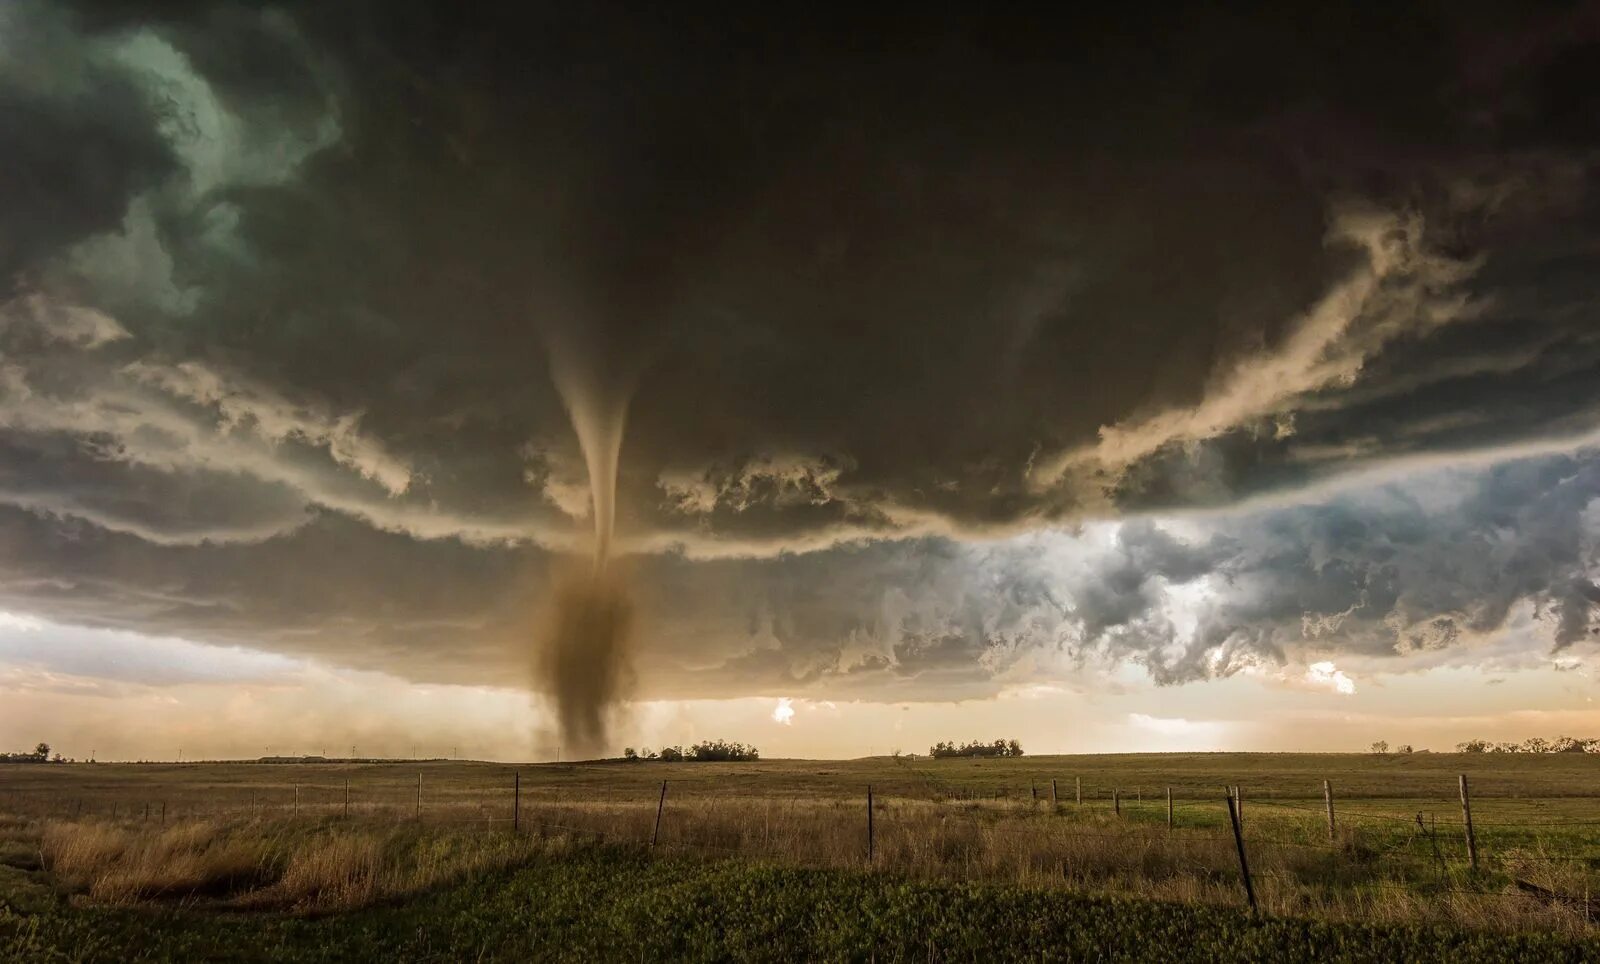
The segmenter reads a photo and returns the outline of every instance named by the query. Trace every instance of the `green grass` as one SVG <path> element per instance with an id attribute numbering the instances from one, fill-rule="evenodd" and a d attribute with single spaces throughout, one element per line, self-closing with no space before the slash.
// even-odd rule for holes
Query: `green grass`
<path id="1" fill-rule="evenodd" d="M 992 960 L 1287 961 L 1577 961 L 1594 959 L 1600 945 L 1551 935 L 1495 935 L 1434 928 L 1366 926 L 1271 918 L 1254 919 L 1239 911 L 1047 893 L 1005 886 L 905 881 L 892 876 L 648 855 L 632 848 L 589 848 L 549 858 L 400 904 L 321 918 L 228 915 L 181 909 L 142 911 L 74 907 L 34 895 L 30 912 L 0 907 L 0 959 L 36 961 L 129 961 L 209 959 L 315 961 L 382 959 L 421 961 L 512 960 L 988 961 Z"/>

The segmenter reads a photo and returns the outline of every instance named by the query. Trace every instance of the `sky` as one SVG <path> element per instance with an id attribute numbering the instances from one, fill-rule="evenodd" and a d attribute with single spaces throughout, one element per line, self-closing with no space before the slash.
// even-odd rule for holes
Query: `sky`
<path id="1" fill-rule="evenodd" d="M 700 15 L 628 5 L 0 2 L 0 741 L 106 760 L 302 753 L 531 759 L 730 738 L 782 757 L 921 752 L 938 740 L 1018 738 L 1029 752 L 1363 749 L 1375 739 L 1443 751 L 1468 738 L 1598 737 L 1600 474 L 1600 6 L 1432 4 L 1265 11 L 1060 11 L 1049 20 L 955 8 L 843 15 L 757 8 Z M 605 663 L 597 697 L 558 670 L 565 590 L 593 558 L 607 573 L 606 645 L 568 647 Z M 573 737 L 572 700 L 587 700 L 603 731 Z"/>

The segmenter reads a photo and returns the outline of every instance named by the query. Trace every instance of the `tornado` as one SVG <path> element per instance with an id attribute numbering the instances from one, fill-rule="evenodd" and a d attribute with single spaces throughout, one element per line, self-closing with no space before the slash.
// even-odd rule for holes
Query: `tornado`
<path id="1" fill-rule="evenodd" d="M 631 681 L 629 645 L 632 617 L 625 567 L 614 558 L 617 476 L 630 393 L 628 386 L 596 376 L 596 360 L 559 345 L 552 354 L 552 374 L 583 453 L 588 479 L 593 527 L 590 553 L 558 563 L 545 602 L 535 665 L 538 686 L 554 703 L 563 747 L 576 757 L 598 757 L 607 751 L 607 723 L 612 709 L 622 700 Z"/>

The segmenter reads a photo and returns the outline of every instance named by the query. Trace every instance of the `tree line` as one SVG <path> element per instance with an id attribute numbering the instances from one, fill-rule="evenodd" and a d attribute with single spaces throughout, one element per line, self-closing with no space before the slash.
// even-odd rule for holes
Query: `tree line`
<path id="1" fill-rule="evenodd" d="M 41 763 L 50 762 L 57 763 L 68 762 L 58 753 L 52 754 L 52 748 L 46 743 L 40 742 L 32 752 L 6 752 L 0 753 L 0 763 Z"/>
<path id="2" fill-rule="evenodd" d="M 1520 743 L 1512 742 L 1493 743 L 1482 740 L 1469 740 L 1457 745 L 1456 750 L 1463 753 L 1600 753 L 1600 739 L 1582 739 L 1562 736 L 1552 740 L 1534 737 Z"/>
<path id="3" fill-rule="evenodd" d="M 1600 739 L 1582 739 L 1562 736 L 1552 740 L 1536 737 L 1519 742 L 1497 742 L 1475 739 L 1456 744 L 1455 751 L 1461 753 L 1515 753 L 1538 754 L 1563 753 L 1600 753 Z M 1388 741 L 1379 740 L 1371 744 L 1370 751 L 1375 754 L 1387 754 L 1391 751 Z M 1392 751 L 1399 754 L 1409 754 L 1415 752 L 1410 744 L 1401 744 Z"/>
<path id="4" fill-rule="evenodd" d="M 998 739 L 988 743 L 975 741 L 959 745 L 949 742 L 940 742 L 930 747 L 929 755 L 934 758 L 983 757 L 1004 757 L 1011 758 L 1024 756 L 1020 743 L 1016 740 Z"/>
<path id="5" fill-rule="evenodd" d="M 630 747 L 624 749 L 624 760 L 659 760 L 665 762 L 705 762 L 750 761 L 759 759 L 759 751 L 755 746 L 717 739 L 694 744 L 686 749 L 681 746 L 669 746 L 656 751 L 646 747 L 640 750 Z"/>

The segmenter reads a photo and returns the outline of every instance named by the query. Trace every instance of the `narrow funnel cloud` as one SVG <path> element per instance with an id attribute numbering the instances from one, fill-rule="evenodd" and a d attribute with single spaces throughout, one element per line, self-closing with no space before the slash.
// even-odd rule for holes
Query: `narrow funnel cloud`
<path id="1" fill-rule="evenodd" d="M 615 528 L 615 508 L 618 466 L 629 397 L 623 390 L 608 390 L 595 378 L 587 374 L 577 364 L 557 363 L 554 373 L 555 384 L 563 399 L 584 455 L 590 488 L 594 533 L 593 555 L 596 571 L 604 569 L 610 557 Z"/>
<path id="2" fill-rule="evenodd" d="M 564 746 L 577 756 L 595 756 L 606 750 L 607 713 L 623 694 L 629 679 L 629 639 L 631 612 L 624 569 L 611 558 L 615 532 L 617 474 L 629 394 L 622 386 L 609 386 L 595 375 L 589 360 L 560 350 L 553 353 L 552 375 L 569 414 L 585 458 L 590 487 L 594 534 L 591 565 L 573 565 L 557 573 L 544 608 L 545 621 L 535 667 L 541 689 L 555 700 Z"/>

